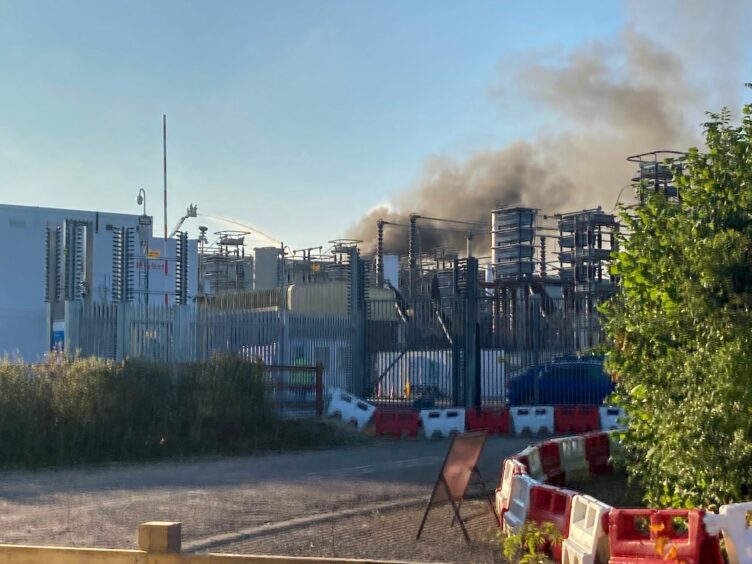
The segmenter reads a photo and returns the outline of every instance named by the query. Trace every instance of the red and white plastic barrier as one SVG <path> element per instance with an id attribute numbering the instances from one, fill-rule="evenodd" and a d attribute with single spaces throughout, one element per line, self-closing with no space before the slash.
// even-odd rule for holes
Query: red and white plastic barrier
<path id="1" fill-rule="evenodd" d="M 490 408 L 485 408 L 466 410 L 466 431 L 485 430 L 490 434 L 498 433 L 501 434 L 508 434 L 511 430 L 511 418 L 509 408 L 503 408 L 498 409 Z"/>
<path id="2" fill-rule="evenodd" d="M 589 468 L 590 474 L 595 475 L 608 473 L 612 470 L 612 466 L 609 461 L 611 448 L 611 439 L 609 433 L 591 433 L 583 436 L 585 447 L 585 453 Z"/>
<path id="3" fill-rule="evenodd" d="M 525 522 L 552 522 L 560 531 L 564 540 L 561 545 L 551 544 L 548 549 L 556 560 L 568 564 L 594 564 L 598 562 L 613 564 L 656 564 L 667 561 L 679 561 L 688 564 L 723 564 L 718 534 L 724 535 L 730 564 L 752 563 L 752 528 L 747 525 L 747 515 L 752 513 L 752 502 L 722 506 L 718 515 L 695 509 L 615 509 L 592 497 L 545 482 L 558 481 L 563 484 L 566 477 L 602 474 L 612 470 L 608 456 L 619 448 L 619 432 L 613 431 L 557 439 L 530 446 L 504 461 L 500 486 L 496 491 L 496 507 L 502 529 L 508 533 L 518 533 Z"/>
<path id="4" fill-rule="evenodd" d="M 419 415 L 417 411 L 409 409 L 377 409 L 374 416 L 375 426 L 375 431 L 377 436 L 384 436 L 386 435 L 400 438 L 405 434 L 412 438 L 417 438 L 419 426 Z"/>
<path id="5" fill-rule="evenodd" d="M 609 558 L 608 535 L 608 517 L 611 507 L 590 496 L 577 494 L 572 498 L 568 536 L 562 543 L 562 564 L 594 564 L 598 561 L 607 563 Z"/>
<path id="6" fill-rule="evenodd" d="M 519 435 L 528 432 L 534 434 L 540 434 L 544 433 L 551 434 L 554 430 L 554 406 L 517 406 L 510 408 L 515 433 Z"/>
<path id="7" fill-rule="evenodd" d="M 498 523 L 501 528 L 503 525 L 503 516 L 506 511 L 508 507 L 508 498 L 504 496 L 502 488 L 497 488 L 495 491 L 495 508 L 496 514 L 498 518 Z"/>
<path id="8" fill-rule="evenodd" d="M 621 443 L 620 437 L 620 433 L 616 431 L 606 432 L 609 442 L 609 450 L 610 456 L 613 456 L 621 451 L 623 447 Z"/>
<path id="9" fill-rule="evenodd" d="M 514 475 L 528 475 L 527 467 L 520 460 L 513 458 L 508 458 L 503 461 L 502 473 L 500 482 L 500 486 L 496 491 L 496 506 L 497 514 L 500 520 L 500 525 L 504 514 L 509 506 L 509 500 L 511 495 L 512 481 Z"/>
<path id="10" fill-rule="evenodd" d="M 546 441 L 537 446 L 540 458 L 542 470 L 545 477 L 545 481 L 552 484 L 563 485 L 567 482 L 565 472 L 562 467 L 560 452 L 558 443 L 554 441 Z"/>
<path id="11" fill-rule="evenodd" d="M 338 388 L 331 389 L 331 398 L 327 410 L 326 415 L 330 417 L 339 415 L 344 422 L 354 422 L 359 430 L 363 430 L 373 415 L 376 410 L 374 406 L 363 400 Z"/>
<path id="12" fill-rule="evenodd" d="M 558 446 L 561 460 L 561 465 L 568 481 L 584 479 L 590 476 L 590 469 L 588 460 L 586 456 L 585 439 L 580 436 L 575 436 L 558 439 L 554 441 Z"/>
<path id="13" fill-rule="evenodd" d="M 465 410 L 461 408 L 452 408 L 448 409 L 428 409 L 420 411 L 420 417 L 426 437 L 431 439 L 437 432 L 443 437 L 448 437 L 453 433 L 463 433 L 465 430 Z"/>
<path id="14" fill-rule="evenodd" d="M 752 529 L 749 525 L 747 517 L 752 511 L 752 502 L 747 502 L 720 506 L 719 514 L 705 513 L 703 521 L 708 534 L 715 535 L 722 532 L 730 564 L 742 564 L 752 562 Z"/>
<path id="15" fill-rule="evenodd" d="M 568 537 L 570 526 L 570 515 L 572 498 L 577 495 L 575 491 L 546 484 L 537 484 L 531 488 L 527 520 L 540 524 L 550 522 L 555 525 L 564 538 Z"/>
<path id="16" fill-rule="evenodd" d="M 617 430 L 621 430 L 625 429 L 624 420 L 626 415 L 623 408 L 608 406 L 599 406 L 600 429 L 604 431 Z"/>
<path id="17" fill-rule="evenodd" d="M 537 483 L 534 479 L 527 475 L 513 475 L 510 494 L 508 502 L 508 507 L 504 514 L 502 519 L 504 532 L 518 533 L 527 520 L 530 501 L 530 491 Z"/>
<path id="18" fill-rule="evenodd" d="M 542 467 L 538 446 L 528 446 L 515 457 L 526 467 L 527 473 L 536 480 L 543 481 L 547 478 Z"/>
<path id="19" fill-rule="evenodd" d="M 645 509 L 612 509 L 609 513 L 609 532 L 610 554 L 609 564 L 637 564 L 646 563 L 653 564 L 667 560 L 682 561 L 688 564 L 722 564 L 718 538 L 707 533 L 703 522 L 704 510 L 692 509 L 667 509 L 663 510 Z"/>
<path id="20" fill-rule="evenodd" d="M 579 433 L 591 431 L 596 431 L 601 429 L 598 406 L 592 405 L 556 405 L 554 411 L 555 429 L 556 433 Z"/>

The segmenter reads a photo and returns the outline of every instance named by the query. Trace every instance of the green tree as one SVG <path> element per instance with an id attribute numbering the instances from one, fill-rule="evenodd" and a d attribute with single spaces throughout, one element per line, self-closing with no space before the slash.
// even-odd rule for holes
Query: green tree
<path id="1" fill-rule="evenodd" d="M 710 115 L 704 127 L 707 150 L 689 149 L 684 173 L 676 179 L 680 197 L 679 202 L 642 187 L 642 204 L 622 210 L 621 218 L 626 228 L 613 269 L 620 278 L 620 292 L 604 306 L 605 328 L 612 342 L 607 364 L 617 380 L 616 400 L 628 410 L 630 428 L 624 439 L 629 473 L 641 481 L 646 489 L 646 502 L 655 506 L 709 506 L 748 498 L 752 487 L 752 242 L 752 105 L 744 107 L 741 125 L 732 125 L 728 111 Z"/>

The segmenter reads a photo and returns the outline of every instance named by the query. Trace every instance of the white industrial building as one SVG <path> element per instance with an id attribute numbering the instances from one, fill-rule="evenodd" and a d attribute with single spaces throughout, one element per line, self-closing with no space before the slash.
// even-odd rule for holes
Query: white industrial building
<path id="1" fill-rule="evenodd" d="M 148 216 L 8 205 L 0 205 L 0 259 L 5 266 L 0 289 L 0 354 L 36 361 L 48 351 L 61 345 L 66 301 L 81 301 L 104 304 L 118 302 L 160 304 L 191 303 L 195 298 L 197 286 L 197 243 L 182 236 L 168 240 L 153 237 L 152 218 Z"/>

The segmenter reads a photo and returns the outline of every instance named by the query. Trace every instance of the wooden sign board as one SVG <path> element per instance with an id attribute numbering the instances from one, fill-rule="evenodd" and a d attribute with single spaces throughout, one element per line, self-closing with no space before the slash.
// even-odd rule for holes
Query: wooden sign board
<path id="1" fill-rule="evenodd" d="M 477 466 L 486 441 L 487 435 L 486 431 L 480 431 L 454 435 L 451 441 L 423 517 L 416 539 L 420 538 L 423 529 L 430 509 L 435 503 L 448 502 L 452 505 L 454 512 L 453 525 L 455 521 L 459 523 L 465 538 L 469 543 L 470 539 L 464 524 L 468 520 L 462 518 L 460 514 L 460 508 L 469 486 L 474 479 L 480 483 L 485 495 L 487 491 Z M 490 505 L 495 515 L 495 509 L 493 501 L 489 498 Z"/>

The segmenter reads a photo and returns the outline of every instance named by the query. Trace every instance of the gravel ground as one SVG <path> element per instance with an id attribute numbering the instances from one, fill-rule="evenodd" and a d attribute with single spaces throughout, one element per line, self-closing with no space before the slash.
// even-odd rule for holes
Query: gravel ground
<path id="1" fill-rule="evenodd" d="M 501 562 L 501 546 L 495 535 L 498 527 L 489 506 L 481 502 L 466 505 L 463 515 L 481 514 L 466 525 L 471 537 L 471 543 L 466 543 L 458 526 L 450 527 L 453 513 L 450 506 L 444 505 L 431 510 L 426 526 L 419 540 L 414 539 L 424 511 L 424 504 L 389 511 L 374 511 L 360 516 L 334 520 L 271 535 L 259 535 L 224 546 L 211 552 L 267 554 L 301 556 L 365 558 L 429 562 L 486 563 Z"/>
<path id="2" fill-rule="evenodd" d="M 199 551 L 329 554 L 378 557 L 457 561 L 490 561 L 482 554 L 468 552 L 459 530 L 448 530 L 451 519 L 448 507 L 432 513 L 423 539 L 415 543 L 410 540 L 417 530 L 423 501 L 428 498 L 448 445 L 448 440 L 375 440 L 366 444 L 331 450 L 243 457 L 97 466 L 54 470 L 0 472 L 0 539 L 1 543 L 127 548 L 135 547 L 137 525 L 143 521 L 160 520 L 181 521 L 185 549 Z M 496 484 L 502 458 L 523 448 L 531 439 L 493 437 L 488 442 L 479 466 L 490 488 Z M 367 512 L 334 519 L 326 515 L 355 508 Z M 301 524 L 293 520 L 321 515 L 325 518 Z M 263 533 L 267 525 L 283 525 L 273 534 Z M 372 511 L 373 505 L 386 502 L 394 507 Z M 210 541 L 225 533 L 231 533 L 225 543 Z M 475 539 L 486 539 L 485 533 L 473 528 Z M 448 551 L 451 546 L 459 547 L 456 555 Z M 445 509 L 447 518 L 439 517 Z"/>

